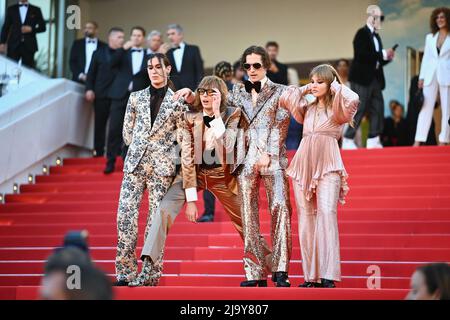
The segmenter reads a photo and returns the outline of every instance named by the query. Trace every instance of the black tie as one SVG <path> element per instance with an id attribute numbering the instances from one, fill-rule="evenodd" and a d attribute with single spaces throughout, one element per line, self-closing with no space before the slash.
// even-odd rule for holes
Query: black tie
<path id="1" fill-rule="evenodd" d="M 133 49 L 131 50 L 132 54 L 134 52 L 140 52 L 143 50 L 141 49 Z"/>
<path id="2" fill-rule="evenodd" d="M 20 4 L 19 6 L 21 7 L 26 6 L 24 7 L 28 7 L 28 5 L 26 2 L 25 4 Z"/>
<path id="3" fill-rule="evenodd" d="M 180 46 L 177 46 L 172 49 L 177 50 L 181 48 Z"/>
<path id="4" fill-rule="evenodd" d="M 258 81 L 254 83 L 253 83 L 248 80 L 244 81 L 245 89 L 248 93 L 251 93 L 251 90 L 254 89 L 258 94 L 261 90 L 261 83 L 262 82 Z"/>
<path id="5" fill-rule="evenodd" d="M 166 96 L 165 95 L 166 88 L 165 87 L 159 88 L 157 89 L 152 86 L 150 86 L 150 95 L 154 97 L 155 96 L 162 97 Z"/>
<path id="6" fill-rule="evenodd" d="M 216 118 L 213 116 L 211 117 L 206 115 L 204 117 L 203 115 L 203 120 L 205 125 L 209 128 L 211 127 L 210 124 L 210 122 L 214 120 Z"/>
<path id="7" fill-rule="evenodd" d="M 95 43 L 95 40 L 88 40 L 88 44 L 91 43 Z"/>

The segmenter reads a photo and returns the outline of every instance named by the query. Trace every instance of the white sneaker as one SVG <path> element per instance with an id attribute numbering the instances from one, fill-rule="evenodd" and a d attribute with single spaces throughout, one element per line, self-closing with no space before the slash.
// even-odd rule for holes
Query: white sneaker
<path id="1" fill-rule="evenodd" d="M 368 138 L 367 141 L 367 149 L 376 149 L 383 148 L 383 147 L 380 141 L 379 136 L 372 138 Z"/>
<path id="2" fill-rule="evenodd" d="M 345 150 L 354 150 L 358 149 L 353 139 L 345 138 L 344 136 L 342 144 L 342 149 Z"/>

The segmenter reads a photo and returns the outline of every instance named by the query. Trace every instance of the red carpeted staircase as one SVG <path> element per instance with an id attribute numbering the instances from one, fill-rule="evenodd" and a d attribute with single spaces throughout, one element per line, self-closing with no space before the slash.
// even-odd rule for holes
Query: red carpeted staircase
<path id="1" fill-rule="evenodd" d="M 349 184 L 351 189 L 345 206 L 339 206 L 338 216 L 340 233 L 343 280 L 336 289 L 303 289 L 296 286 L 303 281 L 298 240 L 297 214 L 291 187 L 291 202 L 293 206 L 293 252 L 290 276 L 293 288 L 274 288 L 271 282 L 268 288 L 239 288 L 239 283 L 244 279 L 242 260 L 243 247 L 242 242 L 225 215 L 221 205 L 218 203 L 215 223 L 192 224 L 187 221 L 181 212 L 168 236 L 164 275 L 159 288 L 115 288 L 116 299 L 403 299 L 407 293 L 410 277 L 417 266 L 430 262 L 450 262 L 450 147 L 423 147 L 418 148 L 392 148 L 380 150 L 343 151 L 344 162 L 350 175 Z M 45 261 L 55 247 L 61 245 L 64 234 L 70 230 L 88 229 L 92 256 L 99 267 L 113 277 L 116 237 L 116 213 L 122 173 L 120 162 L 117 173 L 107 176 L 103 175 L 104 159 L 93 158 L 89 159 L 65 159 L 63 166 L 51 167 L 49 175 L 37 176 L 35 184 L 21 185 L 20 194 L 6 195 L 6 203 L 0 206 L 0 299 L 36 299 Z M 368 277 L 373 274 L 367 269 L 375 264 L 381 272 L 381 289 L 367 289 Z M 263 187 L 261 187 L 261 212 L 262 230 L 267 236 L 269 228 L 269 217 Z M 143 230 L 148 201 L 143 202 L 139 228 Z M 143 238 L 141 234 L 138 245 L 140 253 Z"/>

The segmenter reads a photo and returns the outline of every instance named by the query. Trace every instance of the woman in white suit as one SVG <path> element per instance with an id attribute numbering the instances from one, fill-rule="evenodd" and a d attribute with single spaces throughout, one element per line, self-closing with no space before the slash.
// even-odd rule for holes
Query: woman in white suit
<path id="1" fill-rule="evenodd" d="M 421 142 L 426 142 L 433 115 L 434 106 L 439 92 L 442 112 L 441 131 L 439 137 L 439 145 L 446 145 L 450 143 L 450 127 L 448 123 L 450 115 L 450 36 L 449 32 L 450 12 L 450 8 L 442 8 L 438 8 L 433 11 L 430 19 L 431 33 L 426 36 L 425 48 L 419 78 L 419 88 L 423 88 L 424 99 L 424 103 L 419 115 L 414 146 L 419 146 Z"/>

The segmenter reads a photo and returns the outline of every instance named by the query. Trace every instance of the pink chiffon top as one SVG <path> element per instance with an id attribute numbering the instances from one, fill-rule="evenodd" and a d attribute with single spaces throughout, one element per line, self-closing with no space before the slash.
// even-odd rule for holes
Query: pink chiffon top
<path id="1" fill-rule="evenodd" d="M 330 107 L 319 109 L 315 103 L 309 104 L 305 97 L 308 86 L 299 87 L 291 86 L 287 89 L 280 99 L 280 105 L 288 109 L 296 120 L 303 125 L 303 136 L 300 145 L 287 170 L 287 174 L 296 182 L 300 184 L 301 188 L 305 194 L 307 201 L 312 198 L 320 179 L 328 173 L 338 173 L 341 178 L 341 185 L 339 197 L 339 202 L 345 204 L 345 197 L 349 190 L 346 180 L 348 176 L 343 163 L 339 148 L 338 141 L 342 134 L 344 124 L 352 120 L 357 110 L 359 103 L 359 96 L 347 87 L 335 81 L 331 85 L 331 90 L 335 94 Z"/>

